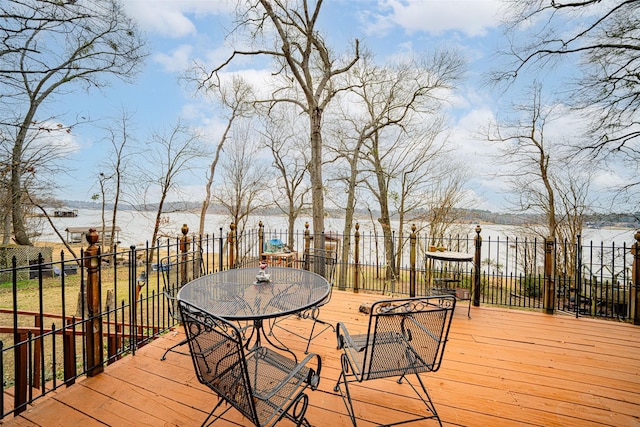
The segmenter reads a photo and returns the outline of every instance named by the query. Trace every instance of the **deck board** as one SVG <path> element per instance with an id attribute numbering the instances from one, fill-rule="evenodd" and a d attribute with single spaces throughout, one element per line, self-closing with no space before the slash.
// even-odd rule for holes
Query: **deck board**
<path id="1" fill-rule="evenodd" d="M 640 327 L 623 323 L 486 307 L 473 307 L 469 319 L 465 304 L 456 309 L 442 366 L 438 372 L 422 375 L 444 425 L 449 426 L 640 426 Z M 0 422 L 7 426 L 105 425 L 114 426 L 165 426 L 200 425 L 214 405 L 217 398 L 204 386 L 199 384 L 188 356 L 170 353 L 165 361 L 159 360 L 165 349 L 184 338 L 179 328 L 104 369 L 104 373 L 92 378 L 87 378 L 68 388 L 62 388 L 39 400 L 17 417 L 8 417 Z M 359 426 L 371 426 L 407 417 L 420 410 L 408 385 L 385 379 L 351 385 L 351 390 Z M 340 426 L 350 424 L 343 402 L 333 389 L 340 372 L 340 352 L 336 350 L 335 334 L 328 330 L 312 343 L 311 350 L 321 355 L 323 364 L 319 390 L 310 393 L 309 421 L 316 426 Z M 381 296 L 334 291 L 331 303 L 322 309 L 322 317 L 334 324 L 341 320 L 353 334 L 366 330 L 368 317 L 357 310 L 361 303 L 379 300 Z M 276 336 L 287 343 L 298 355 L 302 355 L 305 342 L 276 328 Z M 238 412 L 231 409 L 219 425 L 250 425 Z M 290 317 L 285 324 L 291 331 L 307 332 L 311 322 Z"/>

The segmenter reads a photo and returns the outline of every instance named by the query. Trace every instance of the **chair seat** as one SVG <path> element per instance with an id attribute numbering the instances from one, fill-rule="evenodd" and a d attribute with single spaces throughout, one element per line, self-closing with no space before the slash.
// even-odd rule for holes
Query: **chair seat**
<path id="1" fill-rule="evenodd" d="M 312 371 L 309 367 L 304 367 L 292 374 L 297 365 L 296 362 L 266 347 L 260 347 L 247 357 L 247 367 L 255 401 L 256 408 L 258 412 L 258 418 L 264 422 L 267 422 L 278 415 L 277 408 L 282 408 L 302 386 L 309 377 Z"/>

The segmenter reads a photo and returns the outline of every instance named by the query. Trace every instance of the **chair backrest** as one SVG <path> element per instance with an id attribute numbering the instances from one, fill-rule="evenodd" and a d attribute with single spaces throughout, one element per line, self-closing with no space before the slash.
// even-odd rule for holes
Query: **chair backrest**
<path id="1" fill-rule="evenodd" d="M 303 269 L 314 272 L 324 277 L 333 285 L 337 260 L 337 252 L 334 250 L 319 249 L 313 248 L 309 248 L 305 250 L 303 257 Z"/>
<path id="2" fill-rule="evenodd" d="M 158 272 L 162 274 L 163 282 L 163 293 L 167 300 L 167 307 L 169 315 L 175 320 L 180 321 L 180 316 L 176 301 L 177 293 L 182 286 L 189 281 L 201 276 L 204 272 L 202 251 L 197 250 L 187 252 L 174 254 L 161 258 L 159 263 L 153 266 Z"/>
<path id="3" fill-rule="evenodd" d="M 439 296 L 437 297 L 424 297 L 379 301 L 373 304 L 371 308 L 368 333 L 363 366 L 363 379 L 382 378 L 438 370 L 442 359 L 456 302 L 454 297 Z"/>
<path id="4" fill-rule="evenodd" d="M 179 307 L 188 341 L 193 362 L 198 380 L 211 389 L 219 396 L 238 410 L 255 424 L 259 424 L 256 406 L 252 398 L 252 389 L 243 348 L 243 343 L 241 333 L 237 327 L 223 319 L 205 312 L 183 301 L 179 301 Z"/>

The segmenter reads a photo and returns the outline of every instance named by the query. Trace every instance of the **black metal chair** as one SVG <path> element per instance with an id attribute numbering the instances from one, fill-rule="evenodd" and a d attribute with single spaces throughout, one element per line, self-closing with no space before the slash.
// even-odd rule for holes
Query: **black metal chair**
<path id="1" fill-rule="evenodd" d="M 204 269 L 203 265 L 202 252 L 198 250 L 184 253 L 179 253 L 162 258 L 155 268 L 162 274 L 163 280 L 163 294 L 166 300 L 167 308 L 167 312 L 171 320 L 177 323 L 181 322 L 181 317 L 178 309 L 177 294 L 180 288 L 189 281 L 203 274 Z M 190 354 L 176 349 L 188 343 L 186 338 L 166 349 L 160 360 L 165 360 L 168 353 L 173 352 L 179 354 L 187 355 Z"/>
<path id="2" fill-rule="evenodd" d="M 219 400 L 202 425 L 210 425 L 221 418 L 232 407 L 257 426 L 272 426 L 285 417 L 297 425 L 311 426 L 305 416 L 308 405 L 308 396 L 304 393 L 308 386 L 313 390 L 317 389 L 320 380 L 321 358 L 315 354 L 310 354 L 299 363 L 269 348 L 260 346 L 245 353 L 240 330 L 233 324 L 223 319 L 205 312 L 183 301 L 178 302 L 195 370 L 199 381 L 207 386 L 219 396 Z M 214 416 L 215 411 L 227 402 L 230 406 Z"/>
<path id="3" fill-rule="evenodd" d="M 426 407 L 426 414 L 416 418 L 385 425 L 393 425 L 429 419 L 433 419 L 442 424 L 427 390 L 419 374 L 438 371 L 443 356 L 456 301 L 453 296 L 423 297 L 378 301 L 372 305 L 366 334 L 350 335 L 342 322 L 336 326 L 338 347 L 344 351 L 341 357 L 342 371 L 333 390 L 341 394 L 352 422 L 356 427 L 356 419 L 348 383 L 394 377 L 398 377 L 398 383 L 405 379 Z M 409 381 L 409 374 L 415 374 L 419 387 Z"/>
<path id="4" fill-rule="evenodd" d="M 334 325 L 319 318 L 321 307 L 330 302 L 334 285 L 334 280 L 337 261 L 337 252 L 332 250 L 309 248 L 304 251 L 301 267 L 306 270 L 316 273 L 324 277 L 331 285 L 329 293 L 323 300 L 311 307 L 294 315 L 299 318 L 312 321 L 311 331 L 308 336 L 300 334 L 281 325 L 281 322 L 290 317 L 277 318 L 272 322 L 271 329 L 278 327 L 294 335 L 307 341 L 305 352 L 307 354 L 311 341 L 324 332 L 330 329 L 335 332 Z M 316 331 L 318 324 L 321 329 Z"/>

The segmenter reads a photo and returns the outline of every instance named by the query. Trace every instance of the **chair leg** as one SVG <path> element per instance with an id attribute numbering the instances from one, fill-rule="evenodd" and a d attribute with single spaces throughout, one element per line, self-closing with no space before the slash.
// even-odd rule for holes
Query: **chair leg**
<path id="1" fill-rule="evenodd" d="M 302 312 L 294 314 L 301 320 L 309 320 L 313 322 L 311 330 L 309 335 L 302 335 L 279 324 L 284 318 L 277 319 L 269 323 L 270 328 L 269 329 L 268 335 L 277 338 L 273 332 L 274 327 L 278 327 L 290 334 L 307 341 L 306 347 L 304 353 L 308 354 L 309 347 L 312 340 L 316 338 L 328 329 L 332 329 L 335 333 L 335 326 L 318 318 L 319 309 L 318 307 Z M 322 330 L 314 334 L 316 323 L 320 323 L 325 325 Z"/>
<path id="2" fill-rule="evenodd" d="M 335 327 L 331 324 L 320 319 L 314 317 L 313 322 L 313 323 L 310 334 L 307 340 L 307 345 L 304 353 L 308 355 L 308 351 L 310 344 L 311 340 L 315 339 L 316 338 L 324 332 L 329 329 L 332 329 L 334 333 L 335 331 Z M 317 323 L 321 323 L 321 324 L 325 325 L 322 330 L 315 335 L 314 336 L 314 331 Z"/>
<path id="3" fill-rule="evenodd" d="M 221 404 L 225 402 L 225 400 L 221 398 L 219 398 L 218 402 L 208 415 L 208 417 L 202 422 L 201 427 L 209 426 L 211 425 L 221 417 L 233 407 L 234 406 L 230 405 L 220 414 L 214 417 L 212 421 L 208 422 L 213 416 L 214 412 L 219 408 Z"/>
<path id="4" fill-rule="evenodd" d="M 163 355 L 160 360 L 164 360 L 166 359 L 166 355 L 170 352 L 174 352 L 176 353 L 185 355 L 189 355 L 189 353 L 181 352 L 174 349 L 188 343 L 188 339 L 186 338 L 181 341 L 167 349 Z"/>
<path id="5" fill-rule="evenodd" d="M 309 400 L 308 396 L 304 393 L 299 393 L 289 404 L 286 408 L 283 408 L 283 414 L 271 425 L 275 425 L 279 419 L 286 418 L 290 420 L 298 427 L 304 426 L 307 427 L 311 427 L 311 426 L 306 417 L 306 412 L 308 408 Z"/>
<path id="6" fill-rule="evenodd" d="M 419 383 L 423 393 L 423 396 L 416 387 L 409 381 L 408 377 L 404 377 L 406 381 L 412 388 L 417 395 L 424 404 L 428 412 L 430 412 L 432 415 L 421 418 L 419 419 L 433 419 L 437 420 L 438 424 L 442 427 L 442 423 L 438 414 L 435 408 L 435 406 L 419 374 L 416 373 L 415 375 Z"/>
<path id="7" fill-rule="evenodd" d="M 424 404 L 427 410 L 427 414 L 422 417 L 414 419 L 406 420 L 391 424 L 381 424 L 381 426 L 392 426 L 400 424 L 411 423 L 429 419 L 435 419 L 441 427 L 442 427 L 442 423 L 431 398 L 422 380 L 418 374 L 415 374 L 422 390 L 421 394 L 418 389 L 405 375 L 398 379 L 398 383 L 402 383 L 402 379 L 405 379 L 405 382 L 412 388 L 419 398 Z M 349 416 L 354 427 L 357 427 L 357 422 L 348 384 L 349 383 L 344 368 L 346 361 L 342 359 L 343 368 L 336 384 L 334 387 L 334 392 L 339 392 L 344 402 Z M 341 385 L 344 384 L 344 390 L 343 392 Z"/>
<path id="8" fill-rule="evenodd" d="M 341 355 L 341 362 L 343 367 L 337 382 L 334 388 L 334 392 L 339 392 L 346 407 L 349 416 L 353 425 L 353 427 L 357 427 L 357 424 L 354 410 L 350 395 L 350 392 L 348 386 L 348 382 L 345 371 L 345 366 L 348 362 L 344 359 L 346 355 Z M 344 385 L 344 393 L 340 386 L 342 382 Z"/>

